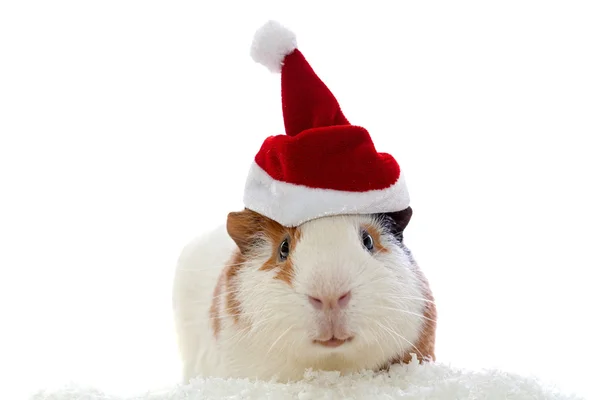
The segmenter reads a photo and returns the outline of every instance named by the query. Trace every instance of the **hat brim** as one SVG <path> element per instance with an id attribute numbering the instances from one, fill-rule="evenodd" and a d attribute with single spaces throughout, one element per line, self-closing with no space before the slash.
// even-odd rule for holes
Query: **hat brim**
<path id="1" fill-rule="evenodd" d="M 387 188 L 362 192 L 355 192 L 338 190 L 315 188 L 279 181 L 273 178 L 254 161 L 248 175 L 244 195 L 244 201 L 245 207 L 268 217 L 287 227 L 294 227 L 313 219 L 328 216 L 348 214 L 369 214 L 391 212 L 404 210 L 409 206 L 410 200 L 403 172 L 397 180 Z"/>

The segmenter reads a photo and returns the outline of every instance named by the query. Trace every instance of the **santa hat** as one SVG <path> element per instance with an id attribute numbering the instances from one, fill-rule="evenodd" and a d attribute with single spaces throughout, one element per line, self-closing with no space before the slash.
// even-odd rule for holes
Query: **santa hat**
<path id="1" fill-rule="evenodd" d="M 296 226 L 313 219 L 332 215 L 351 214 L 366 214 L 401 211 L 409 207 L 409 197 L 404 177 L 396 160 L 390 154 L 377 152 L 366 128 L 350 124 L 343 113 L 334 95 L 316 74 L 297 47 L 295 34 L 275 21 L 269 21 L 256 32 L 251 50 L 253 60 L 264 65 L 273 72 L 280 73 L 283 117 L 286 134 L 267 137 L 256 155 L 249 171 L 244 192 L 244 206 L 289 227 Z"/>

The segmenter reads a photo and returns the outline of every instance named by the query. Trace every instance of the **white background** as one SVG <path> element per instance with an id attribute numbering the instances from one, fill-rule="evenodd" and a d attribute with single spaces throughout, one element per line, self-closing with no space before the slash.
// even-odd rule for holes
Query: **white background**
<path id="1" fill-rule="evenodd" d="M 180 248 L 195 235 L 222 222 L 229 211 L 242 209 L 241 195 L 248 166 L 266 135 L 283 133 L 278 78 L 249 58 L 249 46 L 255 29 L 272 17 L 296 31 L 301 50 L 337 97 L 350 121 L 368 128 L 379 150 L 394 153 L 406 174 L 415 214 L 405 238 L 430 280 L 439 306 L 438 361 L 471 368 L 495 367 L 530 375 L 595 398 L 598 366 L 599 240 L 600 14 L 592 1 L 414 2 L 257 2 L 219 3 L 150 1 L 46 2 L 3 1 L 0 6 L 0 212 L 1 399 L 17 399 L 37 389 L 54 387 L 73 381 L 113 393 L 138 393 L 176 383 L 179 372 L 170 314 L 171 275 Z"/>

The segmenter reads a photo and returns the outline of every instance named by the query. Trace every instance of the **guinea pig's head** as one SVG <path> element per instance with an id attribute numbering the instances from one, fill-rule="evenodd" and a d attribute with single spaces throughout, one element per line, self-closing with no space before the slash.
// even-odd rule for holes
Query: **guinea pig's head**
<path id="1" fill-rule="evenodd" d="M 229 213 L 227 231 L 240 249 L 228 272 L 229 313 L 233 315 L 248 345 L 264 347 L 266 352 L 284 354 L 287 360 L 295 360 L 298 364 L 318 369 L 354 370 L 379 368 L 396 361 L 406 360 L 412 352 L 419 358 L 434 358 L 435 307 L 428 284 L 403 242 L 403 234 L 413 212 L 409 208 L 401 212 L 372 215 L 345 215 L 325 217 L 309 221 L 295 228 L 288 228 L 251 210 Z"/>

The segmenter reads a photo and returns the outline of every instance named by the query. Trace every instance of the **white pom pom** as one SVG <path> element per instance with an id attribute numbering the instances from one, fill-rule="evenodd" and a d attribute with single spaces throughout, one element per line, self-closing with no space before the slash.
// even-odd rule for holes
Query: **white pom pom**
<path id="1" fill-rule="evenodd" d="M 297 47 L 296 38 L 294 33 L 277 22 L 271 20 L 256 31 L 251 48 L 251 56 L 254 61 L 265 66 L 271 71 L 277 73 L 281 71 L 281 67 L 285 56 L 291 53 Z"/>

